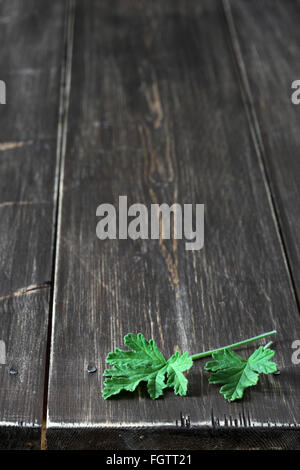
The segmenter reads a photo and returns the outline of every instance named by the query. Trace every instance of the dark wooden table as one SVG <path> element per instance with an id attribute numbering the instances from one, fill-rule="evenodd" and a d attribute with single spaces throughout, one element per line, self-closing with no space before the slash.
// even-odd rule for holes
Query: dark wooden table
<path id="1" fill-rule="evenodd" d="M 0 448 L 99 449 L 233 449 L 244 448 L 300 449 L 300 365 L 292 363 L 292 343 L 300 338 L 299 298 L 300 294 L 300 107 L 291 103 L 291 83 L 300 78 L 300 0 L 74 0 L 1 0 L 0 5 L 0 79 L 6 83 L 6 105 L 0 105 L 0 339 L 6 343 L 6 365 L 0 365 Z M 263 376 L 258 386 L 247 390 L 243 400 L 228 404 L 215 386 L 209 384 L 201 361 L 190 372 L 188 396 L 180 397 L 168 392 L 160 400 L 151 401 L 142 389 L 105 402 L 101 396 L 106 354 L 116 346 L 122 347 L 124 333 L 142 331 L 148 339 L 152 336 L 167 357 L 177 349 L 196 353 L 277 328 L 275 346 L 280 375 Z M 96 236 L 96 207 L 105 201 L 117 205 L 119 195 L 127 195 L 129 203 L 205 203 L 205 245 L 201 251 L 186 251 L 183 242 L 171 240 L 99 240 Z M 98 369 L 93 375 L 86 371 L 90 364 Z"/>

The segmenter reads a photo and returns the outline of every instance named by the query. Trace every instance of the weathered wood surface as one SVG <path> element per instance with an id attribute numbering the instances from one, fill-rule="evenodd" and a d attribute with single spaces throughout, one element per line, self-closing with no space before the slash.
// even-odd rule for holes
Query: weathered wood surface
<path id="1" fill-rule="evenodd" d="M 300 337 L 300 320 L 269 195 L 269 189 L 253 139 L 241 94 L 224 13 L 218 0 L 153 2 L 123 0 L 112 2 L 89 0 L 76 2 L 74 48 L 67 145 L 61 184 L 48 409 L 47 434 L 49 448 L 243 448 L 250 447 L 299 448 L 300 405 L 299 388 L 299 367 L 291 363 L 291 341 Z M 248 391 L 240 403 L 227 404 L 216 387 L 209 385 L 202 363 L 195 364 L 188 376 L 190 384 L 188 396 L 184 399 L 167 392 L 166 397 L 152 402 L 142 391 L 106 401 L 100 397 L 106 353 L 122 343 L 124 333 L 142 331 L 146 337 L 153 337 L 167 357 L 177 348 L 193 353 L 266 331 L 277 327 L 276 355 L 281 375 L 263 378 L 258 386 Z M 96 207 L 105 201 L 117 205 L 119 195 L 128 195 L 128 203 L 206 203 L 205 248 L 198 252 L 185 251 L 183 241 L 172 242 L 117 240 L 101 242 L 96 238 Z M 95 364 L 97 374 L 87 374 L 87 364 Z M 190 417 L 190 429 L 180 418 L 180 413 Z"/>
<path id="2" fill-rule="evenodd" d="M 63 47 L 64 15 L 65 3 L 58 0 L 34 1 L 5 0 L 0 2 L 0 78 L 5 81 L 7 89 L 6 105 L 0 105 L 0 262 L 0 339 L 6 343 L 6 365 L 0 365 L 0 448 L 39 448 L 43 410 L 43 402 L 50 289 L 52 270 L 55 199 L 56 152 L 60 75 Z M 10 375 L 10 369 L 18 370 L 18 375 Z"/>
<path id="3" fill-rule="evenodd" d="M 277 0 L 267 0 L 262 2 L 258 0 L 226 1 L 224 1 L 231 29 L 235 52 L 240 51 L 237 55 L 240 70 L 244 70 L 243 79 L 247 103 L 251 114 L 252 124 L 256 131 L 263 161 L 266 169 L 278 217 L 298 299 L 300 298 L 300 164 L 299 154 L 300 142 L 299 124 L 300 114 L 300 107 L 291 103 L 291 96 L 294 90 L 291 88 L 292 82 L 300 78 L 300 30 L 299 26 L 300 16 L 300 2 L 296 0 L 281 1 Z"/>

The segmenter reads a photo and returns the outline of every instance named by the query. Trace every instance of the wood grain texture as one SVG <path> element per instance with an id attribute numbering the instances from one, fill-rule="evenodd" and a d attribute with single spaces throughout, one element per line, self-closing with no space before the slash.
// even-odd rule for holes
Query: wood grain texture
<path id="1" fill-rule="evenodd" d="M 300 333 L 300 321 L 267 191 L 266 184 L 249 128 L 228 39 L 228 31 L 219 1 L 117 1 L 113 2 L 88 0 L 76 2 L 74 49 L 67 146 L 61 185 L 61 205 L 60 209 L 47 425 L 47 436 L 49 448 L 162 448 L 192 448 L 243 448 L 259 446 L 287 448 L 299 448 L 299 368 L 291 363 L 291 343 Z M 177 348 L 194 353 L 267 331 L 277 327 L 276 353 L 281 375 L 262 378 L 258 386 L 247 391 L 242 402 L 227 404 L 216 387 L 209 385 L 201 361 L 188 373 L 189 387 L 188 397 L 181 398 L 168 391 L 163 399 L 151 401 L 142 389 L 105 402 L 100 395 L 106 353 L 118 346 L 122 346 L 124 333 L 142 331 L 146 337 L 153 337 L 167 358 Z M 202 251 L 186 252 L 183 241 L 117 240 L 99 241 L 96 237 L 96 208 L 101 202 L 117 205 L 119 195 L 128 195 L 128 203 L 205 203 L 205 247 Z M 97 374 L 87 374 L 88 364 L 97 366 Z M 222 441 L 222 436 L 231 434 L 232 441 Z M 193 444 L 185 435 L 190 432 L 194 434 Z M 190 416 L 182 425 L 181 416 Z"/>
<path id="2" fill-rule="evenodd" d="M 6 365 L 0 365 L 0 448 L 38 448 L 42 421 L 47 331 L 53 256 L 53 228 L 55 204 L 56 148 L 60 82 L 63 47 L 65 2 L 49 0 L 41 2 L 37 0 L 5 0 L 0 2 L 0 66 L 1 80 L 5 80 L 7 92 L 6 104 L 0 106 L 0 172 L 1 176 L 0 197 L 0 339 L 6 343 Z M 10 368 L 18 370 L 18 375 L 9 375 Z"/>
<path id="3" fill-rule="evenodd" d="M 250 1 L 246 0 L 238 1 L 230 0 L 225 2 L 235 49 L 239 49 L 240 53 L 238 60 L 240 69 L 244 67 L 246 71 L 244 78 L 244 86 L 253 124 L 256 130 L 264 164 L 266 169 L 284 241 L 299 302 L 300 296 L 300 244 L 299 240 L 300 224 L 300 161 L 298 157 L 300 142 L 299 125 L 300 107 L 292 104 L 291 97 L 293 91 L 291 87 L 293 81 L 300 78 L 300 31 L 298 26 L 300 19 L 300 2 L 296 0 L 278 1 Z"/>

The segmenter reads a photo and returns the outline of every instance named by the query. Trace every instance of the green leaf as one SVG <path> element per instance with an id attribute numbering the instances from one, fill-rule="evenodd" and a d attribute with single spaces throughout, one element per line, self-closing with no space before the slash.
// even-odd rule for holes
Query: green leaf
<path id="1" fill-rule="evenodd" d="M 242 398 L 246 388 L 257 384 L 260 373 L 268 374 L 277 371 L 276 363 L 271 361 L 275 353 L 273 350 L 261 346 L 246 360 L 229 349 L 214 352 L 212 356 L 214 360 L 207 362 L 205 369 L 212 372 L 208 381 L 212 384 L 221 384 L 220 393 L 222 393 L 227 400 L 232 401 Z"/>
<path id="2" fill-rule="evenodd" d="M 109 353 L 106 360 L 114 368 L 105 370 L 103 376 L 110 377 L 105 380 L 102 394 L 104 399 L 119 393 L 123 390 L 134 391 L 140 382 L 147 382 L 147 389 L 151 398 L 155 399 L 162 395 L 165 388 L 170 387 L 174 388 L 175 394 L 186 395 L 188 381 L 182 373 L 190 368 L 194 363 L 187 353 L 181 354 L 177 351 L 167 362 L 153 340 L 147 341 L 141 333 L 136 336 L 130 333 L 124 337 L 124 343 L 132 350 L 125 351 L 117 348 L 114 352 Z M 168 379 L 166 384 L 165 379 L 166 373 Z"/>
<path id="3" fill-rule="evenodd" d="M 173 386 L 175 394 L 183 396 L 187 394 L 187 389 L 188 381 L 182 372 L 187 370 L 191 368 L 193 364 L 193 362 L 191 358 L 186 351 L 182 356 L 178 350 L 168 361 L 167 371 L 168 375 L 167 386 L 172 388 Z"/>

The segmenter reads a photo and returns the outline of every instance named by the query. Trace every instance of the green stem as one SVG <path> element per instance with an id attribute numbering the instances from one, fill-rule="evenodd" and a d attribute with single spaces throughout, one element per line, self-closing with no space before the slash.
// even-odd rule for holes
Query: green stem
<path id="1" fill-rule="evenodd" d="M 276 329 L 271 331 L 245 340 L 223 347 L 207 351 L 191 356 L 192 360 L 197 360 L 202 358 L 211 356 L 214 353 L 218 351 L 222 351 L 226 349 L 233 349 L 238 347 L 267 337 L 277 333 Z"/>

